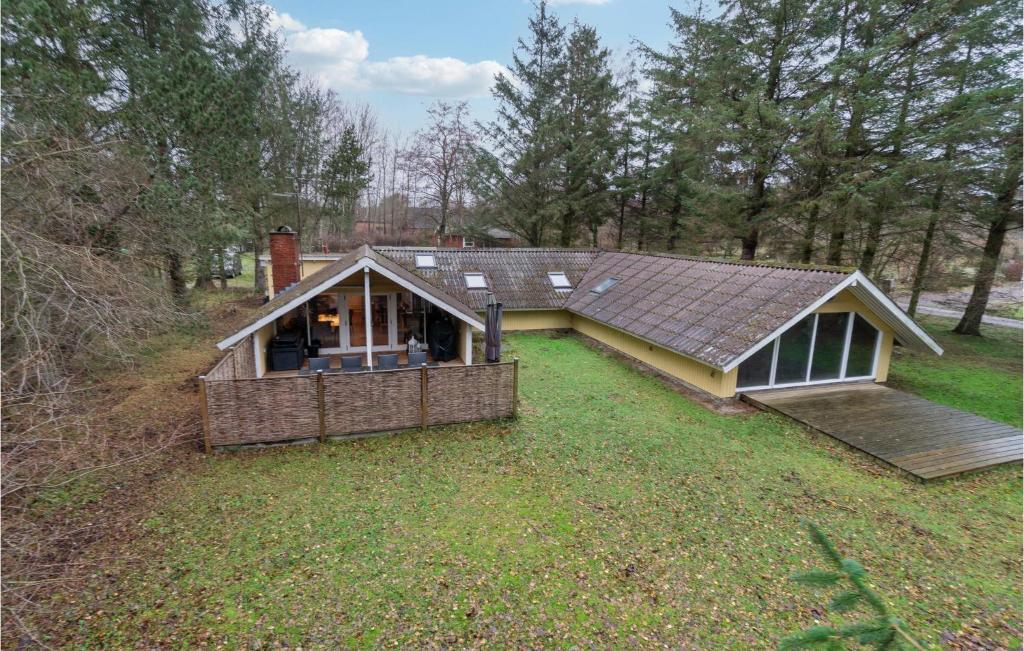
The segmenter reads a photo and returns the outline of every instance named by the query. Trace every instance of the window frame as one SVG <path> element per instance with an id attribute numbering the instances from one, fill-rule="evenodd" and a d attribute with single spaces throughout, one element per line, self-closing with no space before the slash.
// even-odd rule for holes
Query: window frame
<path id="1" fill-rule="evenodd" d="M 420 269 L 437 269 L 436 255 L 432 253 L 414 253 L 415 268 Z M 421 264 L 421 258 L 429 258 L 431 264 Z"/>
<path id="2" fill-rule="evenodd" d="M 841 361 L 840 374 L 838 378 L 819 380 L 811 380 L 810 376 L 814 357 L 814 348 L 816 343 L 820 312 L 814 313 L 814 323 L 811 337 L 810 350 L 807 357 L 804 381 L 777 383 L 776 378 L 780 340 L 785 332 L 781 333 L 766 345 L 773 347 L 771 367 L 768 384 L 755 386 L 736 386 L 736 392 L 818 385 L 863 380 L 874 380 L 877 376 L 879 360 L 883 338 L 883 332 L 868 319 L 856 311 L 840 312 L 846 316 L 846 322 L 843 327 L 845 331 Z M 854 320 L 859 314 L 876 332 L 873 350 L 873 357 L 871 365 L 871 371 L 869 375 L 847 376 L 847 364 L 851 341 Z"/>
<path id="3" fill-rule="evenodd" d="M 620 282 L 621 278 L 613 276 L 609 276 L 590 289 L 590 292 L 600 295 L 604 293 L 609 289 L 613 287 Z"/>
<path id="4" fill-rule="evenodd" d="M 466 285 L 467 290 L 485 290 L 489 289 L 489 284 L 483 272 L 463 272 L 464 281 Z M 482 286 L 475 286 L 471 285 L 470 280 L 471 276 L 473 279 L 479 278 Z"/>
<path id="5" fill-rule="evenodd" d="M 573 284 L 565 272 L 559 271 L 547 272 L 549 282 L 555 290 L 573 290 Z M 561 277 L 565 282 L 564 284 L 556 283 L 555 278 L 556 276 Z"/>

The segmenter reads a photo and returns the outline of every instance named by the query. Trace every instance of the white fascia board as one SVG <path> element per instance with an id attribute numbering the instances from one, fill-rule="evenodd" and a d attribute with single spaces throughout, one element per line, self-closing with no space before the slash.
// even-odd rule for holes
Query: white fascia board
<path id="1" fill-rule="evenodd" d="M 752 347 L 725 365 L 723 371 L 728 372 L 737 367 L 744 361 L 772 342 L 777 337 L 837 295 L 843 290 L 852 285 L 858 280 L 856 272 L 830 290 L 820 298 L 807 307 Z"/>
<path id="2" fill-rule="evenodd" d="M 289 301 L 269 314 L 218 343 L 217 348 L 224 350 L 233 345 L 245 337 L 277 319 L 280 316 L 304 303 L 311 297 L 324 291 L 365 267 L 369 259 L 362 258 L 349 267 L 330 277 L 323 282 L 304 293 L 297 295 Z"/>
<path id="3" fill-rule="evenodd" d="M 485 331 L 485 324 L 473 313 L 465 313 L 446 303 L 410 283 L 371 259 L 366 258 L 366 266 L 371 269 L 429 302 L 456 316 L 473 327 L 481 331 Z"/>
<path id="4" fill-rule="evenodd" d="M 944 353 L 943 349 L 894 302 L 862 273 L 859 269 L 854 275 L 858 282 L 853 289 L 853 293 L 861 296 L 865 293 L 880 304 L 883 308 L 931 350 L 940 356 Z"/>
<path id="5" fill-rule="evenodd" d="M 823 296 L 781 326 L 763 340 L 727 364 L 723 369 L 726 373 L 740 364 L 808 315 L 815 311 L 843 290 L 849 288 L 854 295 L 862 298 L 865 294 L 878 303 L 880 307 L 893 317 L 913 335 L 938 355 L 943 355 L 943 349 L 904 312 L 862 273 L 859 269 Z"/>

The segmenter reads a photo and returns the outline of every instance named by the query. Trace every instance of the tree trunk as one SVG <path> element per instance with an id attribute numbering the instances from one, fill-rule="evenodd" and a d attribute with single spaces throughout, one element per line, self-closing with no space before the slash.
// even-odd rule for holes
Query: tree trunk
<path id="1" fill-rule="evenodd" d="M 752 225 L 747 233 L 740 238 L 742 247 L 741 252 L 741 260 L 754 260 L 759 241 L 759 230 L 756 225 Z"/>
<path id="2" fill-rule="evenodd" d="M 920 254 L 912 284 L 910 301 L 906 312 L 914 318 L 930 263 L 930 255 L 940 214 L 936 207 L 931 213 L 924 237 Z M 941 202 L 942 190 L 941 185 L 936 194 L 937 203 Z"/>
<path id="3" fill-rule="evenodd" d="M 976 275 L 974 287 L 963 316 L 953 332 L 963 335 L 980 336 L 980 327 L 987 305 L 990 293 L 995 277 L 1000 255 L 1009 225 L 1010 216 L 1005 214 L 991 224 L 983 251 L 982 258 Z"/>
<path id="4" fill-rule="evenodd" d="M 810 264 L 813 258 L 814 244 L 820 207 L 818 203 L 814 203 L 805 225 L 802 241 L 802 247 L 800 257 L 800 262 L 804 264 Z"/>
<path id="5" fill-rule="evenodd" d="M 1008 229 L 1021 225 L 1022 215 L 1015 199 L 1020 191 L 1024 166 L 1022 162 L 1022 132 L 1024 125 L 1019 121 L 1006 147 L 1006 167 L 999 185 L 995 203 L 995 218 L 990 225 L 980 264 L 976 275 L 974 287 L 963 317 L 953 331 L 958 334 L 980 336 L 980 328 L 998 266 L 999 258 Z"/>
<path id="6" fill-rule="evenodd" d="M 682 204 L 677 194 L 673 199 L 673 203 L 670 212 L 669 235 L 667 243 L 668 251 L 675 253 L 678 241 L 678 233 L 682 209 Z"/>
<path id="7" fill-rule="evenodd" d="M 840 266 L 842 262 L 842 253 L 845 241 L 845 232 L 846 224 L 844 216 L 838 214 L 834 216 L 830 233 L 826 261 L 828 265 Z"/>
<path id="8" fill-rule="evenodd" d="M 576 217 L 574 209 L 570 204 L 563 213 L 559 241 L 561 247 L 569 247 L 573 244 Z"/>
<path id="9" fill-rule="evenodd" d="M 180 254 L 176 252 L 171 252 L 167 254 L 166 259 L 169 287 L 175 300 L 183 302 L 187 296 L 187 282 L 185 277 L 182 259 Z"/>
<path id="10" fill-rule="evenodd" d="M 872 269 L 874 262 L 880 243 L 883 224 L 883 214 L 881 210 L 876 210 L 869 220 L 866 235 L 864 247 L 859 268 L 862 273 L 869 275 Z"/>

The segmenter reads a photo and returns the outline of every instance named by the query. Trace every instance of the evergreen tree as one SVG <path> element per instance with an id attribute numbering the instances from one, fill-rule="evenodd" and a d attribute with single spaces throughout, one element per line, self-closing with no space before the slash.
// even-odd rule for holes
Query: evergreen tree
<path id="1" fill-rule="evenodd" d="M 350 125 L 345 128 L 337 144 L 327 159 L 321 177 L 321 190 L 326 199 L 333 218 L 335 227 L 345 234 L 351 234 L 355 219 L 355 207 L 359 196 L 369 184 L 372 178 L 370 171 L 372 162 L 357 138 L 354 127 Z"/>
<path id="2" fill-rule="evenodd" d="M 600 46 L 595 28 L 575 22 L 567 42 L 564 75 L 560 90 L 560 125 L 562 157 L 559 238 L 560 246 L 570 246 L 575 243 L 580 225 L 589 229 L 591 246 L 597 246 L 598 230 L 611 216 L 609 184 L 615 150 L 612 121 L 618 94 L 609 66 L 610 51 Z"/>
<path id="3" fill-rule="evenodd" d="M 563 150 L 560 90 L 565 71 L 564 29 L 542 0 L 536 7 L 536 12 L 529 22 L 530 37 L 525 40 L 520 37 L 511 68 L 511 76 L 499 74 L 492 93 L 497 105 L 497 118 L 482 129 L 494 148 L 494 153 L 479 149 L 473 179 L 474 191 L 492 211 L 491 218 L 499 225 L 523 237 L 530 245 L 539 246 L 544 243 L 549 226 L 561 216 L 559 177 Z"/>

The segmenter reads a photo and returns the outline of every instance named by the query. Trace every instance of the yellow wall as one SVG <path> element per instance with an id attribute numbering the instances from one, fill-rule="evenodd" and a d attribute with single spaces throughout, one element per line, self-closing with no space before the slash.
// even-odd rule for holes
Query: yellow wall
<path id="1" fill-rule="evenodd" d="M 302 263 L 302 279 L 316 272 L 335 261 L 336 260 L 304 260 Z M 274 294 L 272 267 L 269 262 L 261 262 L 264 266 L 266 277 L 267 288 L 269 298 L 273 298 Z"/>
<path id="2" fill-rule="evenodd" d="M 570 313 L 564 310 L 505 310 L 502 316 L 502 331 L 536 330 L 541 329 L 567 329 L 572 327 L 571 317 Z M 481 314 L 481 320 L 485 316 Z"/>
<path id="3" fill-rule="evenodd" d="M 258 330 L 252 335 L 256 343 L 255 357 L 256 377 L 262 377 L 266 370 L 266 353 L 268 344 L 274 333 L 274 323 L 269 323 Z"/>
<path id="4" fill-rule="evenodd" d="M 572 328 L 615 349 L 704 391 L 723 398 L 735 396 L 736 391 L 737 370 L 726 373 L 653 344 L 647 342 L 584 317 L 572 313 L 571 318 Z"/>
<path id="5" fill-rule="evenodd" d="M 876 317 L 861 301 L 848 290 L 844 290 L 817 310 L 818 313 L 857 312 L 882 333 L 882 340 L 877 360 L 875 381 L 879 383 L 886 381 L 888 375 L 894 341 L 893 331 Z"/>

